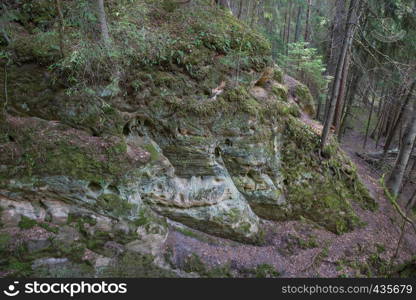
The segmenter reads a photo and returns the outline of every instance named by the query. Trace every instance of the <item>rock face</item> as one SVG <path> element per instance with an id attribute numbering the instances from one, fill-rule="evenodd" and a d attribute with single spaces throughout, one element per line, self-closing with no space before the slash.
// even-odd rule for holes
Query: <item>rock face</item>
<path id="1" fill-rule="evenodd" d="M 42 64 L 30 64 L 10 45 L 16 64 L 9 65 L 10 110 L 0 123 L 0 209 L 1 219 L 0 252 L 13 258 L 13 245 L 24 239 L 28 232 L 48 231 L 50 243 L 29 244 L 31 255 L 22 271 L 10 263 L 5 274 L 56 276 L 122 275 L 124 266 L 135 263 L 138 269 L 149 268 L 160 276 L 173 276 L 162 262 L 165 239 L 169 230 L 165 219 L 170 219 L 212 235 L 246 243 L 262 244 L 261 219 L 281 221 L 308 218 L 329 230 L 341 234 L 360 224 L 351 207 L 351 200 L 370 208 L 374 203 L 358 179 L 353 167 L 333 142 L 330 161 L 320 162 L 318 154 L 319 138 L 297 118 L 300 108 L 313 114 L 313 98 L 297 104 L 288 103 L 288 87 L 284 85 L 281 70 L 273 66 L 275 74 L 266 86 L 253 88 L 250 84 L 253 76 L 259 76 L 263 68 L 270 64 L 268 44 L 259 36 L 229 16 L 216 11 L 214 15 L 191 15 L 173 10 L 168 13 L 168 26 L 160 27 L 164 36 L 171 34 L 169 24 L 181 13 L 203 26 L 211 22 L 217 30 L 175 59 L 176 63 L 162 61 L 140 73 L 130 65 L 121 65 L 125 76 L 110 93 L 114 83 L 103 87 L 107 80 L 72 94 L 65 90 L 62 85 L 50 83 L 47 78 L 51 76 Z M 236 58 L 237 51 L 243 51 L 252 61 L 243 66 L 230 66 Z M 210 39 L 217 34 L 232 42 L 222 55 L 220 48 L 221 39 Z M 239 35 L 244 29 L 244 38 L 252 40 L 253 49 L 242 43 Z M 193 36 L 181 36 L 184 44 L 192 45 Z M 234 75 L 238 68 L 242 82 L 237 84 Z M 63 266 L 70 273 L 58 274 L 58 266 Z M 210 91 L 218 86 L 222 89 L 213 96 Z M 149 18 L 154 17 L 153 7 L 149 6 Z M 41 59 L 34 54 L 31 61 Z M 0 78 L 2 90 L 5 78 Z M 65 60 L 60 64 L 72 63 Z"/>
<path id="2" fill-rule="evenodd" d="M 284 82 L 288 87 L 290 96 L 292 97 L 301 108 L 305 112 L 311 117 L 315 117 L 316 113 L 316 106 L 312 95 L 307 86 L 306 86 L 292 77 L 285 74 L 284 78 Z"/>

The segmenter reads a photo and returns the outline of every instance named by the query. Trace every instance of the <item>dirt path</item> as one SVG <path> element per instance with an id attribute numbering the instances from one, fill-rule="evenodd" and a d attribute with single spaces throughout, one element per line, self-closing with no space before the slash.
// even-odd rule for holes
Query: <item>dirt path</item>
<path id="1" fill-rule="evenodd" d="M 401 223 L 401 219 L 384 196 L 383 191 L 378 182 L 379 174 L 375 173 L 366 162 L 359 158 L 355 153 L 361 145 L 357 140 L 357 136 L 352 135 L 345 137 L 342 147 L 357 166 L 358 173 L 379 205 L 379 211 L 373 212 L 361 209 L 359 205 L 353 204 L 354 209 L 365 225 L 349 233 L 339 236 L 322 229 L 313 224 L 303 221 L 274 222 L 264 221 L 262 225 L 266 232 L 266 246 L 245 245 L 227 240 L 211 237 L 203 233 L 186 228 L 179 231 L 172 230 L 168 237 L 167 246 L 170 250 L 172 264 L 184 267 L 193 255 L 197 255 L 203 263 L 213 268 L 227 265 L 240 276 L 248 269 L 253 269 L 260 264 L 267 264 L 272 266 L 284 277 L 302 277 L 377 276 L 387 267 L 396 249 Z M 395 263 L 400 263 L 410 259 L 416 252 L 416 240 L 415 236 L 408 227 L 404 242 Z M 302 120 L 319 135 L 323 125 L 313 120 L 306 115 L 302 115 Z M 180 225 L 172 223 L 173 228 Z"/>

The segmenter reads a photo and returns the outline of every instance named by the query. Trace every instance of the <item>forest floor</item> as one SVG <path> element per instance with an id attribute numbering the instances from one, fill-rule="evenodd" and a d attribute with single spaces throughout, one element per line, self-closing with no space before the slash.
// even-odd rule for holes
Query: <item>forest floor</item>
<path id="1" fill-rule="evenodd" d="M 262 246 L 248 245 L 213 237 L 189 228 L 180 228 L 178 224 L 171 223 L 173 229 L 169 235 L 167 243 L 173 265 L 193 269 L 191 264 L 196 263 L 192 258 L 198 257 L 198 261 L 212 269 L 226 266 L 235 272 L 237 276 L 256 273 L 256 266 L 263 265 L 275 268 L 282 277 L 364 277 L 385 276 L 387 270 L 391 270 L 392 266 L 397 265 L 406 261 L 416 254 L 416 236 L 410 226 L 406 226 L 406 233 L 396 259 L 392 260 L 397 247 L 402 219 L 384 195 L 384 191 L 379 182 L 380 174 L 365 161 L 355 154 L 362 151 L 363 134 L 356 131 L 350 131 L 344 137 L 342 147 L 345 152 L 357 166 L 358 173 L 379 205 L 379 209 L 374 212 L 362 209 L 358 204 L 352 203 L 354 210 L 365 225 L 351 232 L 341 235 L 333 234 L 308 221 L 293 221 L 281 222 L 263 221 L 262 226 L 266 233 L 266 244 Z M 313 128 L 316 133 L 323 129 L 321 124 L 303 114 L 302 120 Z M 374 146 L 369 140 L 369 149 Z"/>

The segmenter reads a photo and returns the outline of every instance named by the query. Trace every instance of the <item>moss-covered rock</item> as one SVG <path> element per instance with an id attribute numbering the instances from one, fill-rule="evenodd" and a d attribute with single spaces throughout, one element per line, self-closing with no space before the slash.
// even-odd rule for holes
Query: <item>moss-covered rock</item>
<path id="1" fill-rule="evenodd" d="M 300 84 L 296 86 L 295 91 L 295 96 L 299 103 L 302 109 L 303 110 L 311 116 L 314 116 L 316 113 L 315 105 L 313 97 L 309 90 L 305 85 L 301 84 Z"/>
<path id="2" fill-rule="evenodd" d="M 281 84 L 277 83 L 272 86 L 272 91 L 277 97 L 283 101 L 286 101 L 288 97 L 288 91 L 287 87 Z"/>
<path id="3" fill-rule="evenodd" d="M 374 209 L 377 205 L 365 189 L 357 188 L 362 185 L 357 177 L 356 170 L 352 167 L 352 163 L 341 154 L 337 145 L 335 143 L 333 157 L 328 161 L 319 161 L 319 137 L 299 121 L 294 118 L 289 118 L 286 132 L 287 140 L 283 148 L 283 160 L 282 171 L 286 184 L 288 201 L 291 205 L 290 214 L 298 218 L 304 217 L 314 221 L 329 230 L 340 234 L 351 230 L 361 223 L 352 208 L 351 201 L 356 201 L 366 208 Z"/>
<path id="4" fill-rule="evenodd" d="M 35 118 L 29 118 L 9 117 L 2 128 L 7 133 L 11 140 L 7 143 L 0 146 L 9 147 L 13 151 L 2 154 L 2 163 L 7 166 L 7 174 L 11 177 L 24 177 L 62 175 L 84 180 L 97 182 L 117 180 L 128 171 L 146 162 L 150 155 L 145 151 L 139 148 L 127 150 L 127 146 L 124 140 L 116 136 L 101 138 L 91 136 L 86 133 L 55 122 L 49 122 Z"/>
<path id="5" fill-rule="evenodd" d="M 29 30 L 40 29 L 45 30 L 49 28 L 55 21 L 56 13 L 53 0 L 39 0 L 37 1 L 23 0 L 16 3 L 19 12 L 16 18 Z"/>
<path id="6" fill-rule="evenodd" d="M 13 39 L 11 45 L 10 43 L 9 48 L 14 54 L 14 61 L 21 63 L 35 63 L 47 66 L 59 60 L 60 56 L 59 47 L 59 37 L 57 31 L 50 31 L 46 32 L 38 32 L 34 34 L 18 35 Z"/>
<path id="7" fill-rule="evenodd" d="M 51 81 L 53 75 L 47 70 L 35 64 L 25 64 L 23 65 L 11 65 L 6 68 L 7 74 L 3 72 L 0 75 L 0 88 L 4 91 L 4 82 L 7 75 L 7 85 L 9 104 L 8 109 L 14 111 L 14 114 L 21 116 L 31 116 L 53 121 L 59 121 L 63 123 L 76 128 L 85 130 L 96 136 L 101 136 L 105 134 L 121 135 L 124 122 L 122 118 L 121 113 L 110 104 L 96 95 L 92 89 L 89 95 L 86 91 L 68 95 L 59 84 L 52 84 Z"/>
<path id="8" fill-rule="evenodd" d="M 274 75 L 273 79 L 278 83 L 283 84 L 284 82 L 284 74 L 282 70 L 279 66 L 275 65 L 274 70 Z"/>
<path id="9" fill-rule="evenodd" d="M 318 153 L 320 139 L 298 119 L 302 110 L 312 115 L 315 108 L 309 89 L 297 82 L 292 87 L 284 79 L 283 72 L 271 62 L 270 47 L 265 38 L 225 11 L 209 6 L 207 1 L 193 1 L 192 5 L 178 7 L 173 1 L 112 1 L 106 2 L 112 40 L 111 48 L 104 47 L 94 39 L 97 33 L 79 25 L 76 18 L 85 7 L 76 2 L 64 6 L 69 24 L 65 32 L 65 58 L 59 57 L 57 17 L 51 18 L 43 0 L 33 3 L 33 9 L 21 16 L 24 27 L 14 26 L 12 44 L 0 46 L 11 55 L 5 73 L 0 73 L 0 91 L 8 91 L 7 113 L 0 121 L 0 193 L 1 221 L 5 228 L 28 231 L 41 228 L 53 237 L 50 248 L 33 251 L 27 256 L 13 254 L 0 237 L 0 250 L 10 257 L 5 265 L 11 274 L 25 276 L 36 274 L 63 276 L 50 266 L 55 263 L 80 276 L 109 275 L 170 276 L 157 264 L 168 233 L 167 218 L 212 235 L 247 243 L 262 243 L 261 218 L 282 221 L 306 218 L 333 232 L 344 233 L 362 224 L 350 204 L 355 201 L 367 209 L 376 207 L 351 164 L 340 151 L 336 143 L 330 143 L 328 160 L 321 160 Z M 269 266 L 259 266 L 259 276 L 278 276 Z M 255 84 L 262 73 L 269 75 L 261 86 Z M 64 240 L 71 240 L 72 247 L 68 247 Z M 298 104 L 287 100 L 292 96 Z"/>

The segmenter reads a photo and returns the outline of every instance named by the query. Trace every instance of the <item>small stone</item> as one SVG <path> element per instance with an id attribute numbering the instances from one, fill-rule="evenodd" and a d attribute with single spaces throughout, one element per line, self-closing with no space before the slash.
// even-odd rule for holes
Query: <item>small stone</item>
<path id="1" fill-rule="evenodd" d="M 55 239 L 55 241 L 58 241 L 64 244 L 71 244 L 74 242 L 79 240 L 81 236 L 81 234 L 74 228 L 68 225 L 66 225 L 61 227 L 58 234 Z"/>
<path id="2" fill-rule="evenodd" d="M 55 266 L 55 265 L 68 263 L 70 261 L 66 258 L 41 258 L 36 260 L 35 260 L 32 265 L 32 268 L 35 269 L 42 266 Z"/>
<path id="3" fill-rule="evenodd" d="M 100 216 L 96 216 L 96 224 L 97 225 L 93 226 L 95 230 L 106 232 L 111 232 L 112 230 L 113 223 L 111 219 L 106 217 Z"/>
<path id="4" fill-rule="evenodd" d="M 159 254 L 163 251 L 163 246 L 166 240 L 168 235 L 168 231 L 164 230 L 164 228 L 155 228 L 147 230 L 147 229 L 143 227 L 139 227 L 137 230 L 138 237 L 139 239 L 131 242 L 126 245 L 126 249 L 130 251 L 145 254 L 151 254 L 155 256 Z M 153 226 L 158 226 L 157 224 Z"/>
<path id="5" fill-rule="evenodd" d="M 1 218 L 2 224 L 6 227 L 14 227 L 18 225 L 21 219 L 21 216 L 24 216 L 35 221 L 40 222 L 44 220 L 46 216 L 46 212 L 44 209 L 32 206 L 31 202 L 23 201 L 12 201 L 7 199 L 3 197 L 0 197 L 0 206 L 2 209 Z"/>
<path id="6" fill-rule="evenodd" d="M 95 265 L 94 265 L 96 269 L 104 268 L 109 266 L 111 262 L 111 258 L 109 258 L 104 256 L 100 256 L 96 258 Z"/>
<path id="7" fill-rule="evenodd" d="M 117 233 L 118 232 L 122 233 L 123 234 L 128 235 L 130 232 L 130 228 L 128 223 L 124 221 L 120 221 L 114 226 L 113 231 Z"/>
<path id="8" fill-rule="evenodd" d="M 46 249 L 50 247 L 52 243 L 51 242 L 49 239 L 32 239 L 27 241 L 26 242 L 26 246 L 28 251 L 30 252 L 34 252 Z"/>
<path id="9" fill-rule="evenodd" d="M 125 251 L 125 247 L 122 245 L 116 242 L 112 241 L 107 241 L 104 245 L 104 249 L 103 249 L 105 253 L 103 254 L 110 256 L 116 256 L 124 252 Z"/>
<path id="10" fill-rule="evenodd" d="M 52 219 L 52 223 L 57 224 L 66 224 L 68 219 L 68 217 L 70 210 L 69 206 L 68 206 L 61 202 L 56 201 L 44 200 L 42 202 L 47 208 L 47 212 L 51 215 Z"/>

